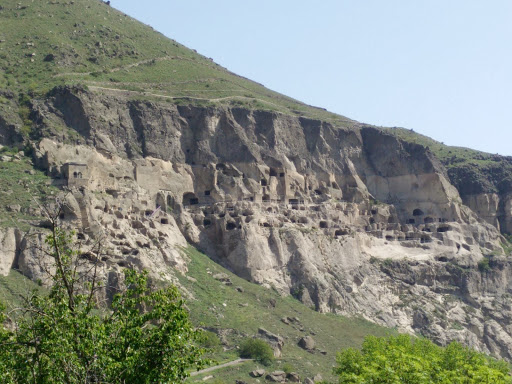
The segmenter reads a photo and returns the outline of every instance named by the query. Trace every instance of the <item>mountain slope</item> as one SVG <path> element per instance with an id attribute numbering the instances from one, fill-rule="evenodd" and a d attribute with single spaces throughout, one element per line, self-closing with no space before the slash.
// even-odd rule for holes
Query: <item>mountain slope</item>
<path id="1" fill-rule="evenodd" d="M 178 102 L 185 100 L 205 104 L 229 104 L 329 119 L 342 123 L 350 123 L 350 120 L 307 105 L 267 89 L 261 85 L 231 73 L 210 60 L 183 46 L 98 0 L 52 1 L 33 2 L 27 1 L 5 0 L 0 11 L 1 30 L 0 35 L 0 65 L 4 71 L 0 81 L 0 88 L 8 89 L 17 93 L 38 93 L 45 92 L 57 85 L 70 84 L 84 84 L 89 86 L 133 91 L 140 97 L 167 97 Z"/>
<path id="2" fill-rule="evenodd" d="M 178 271 L 186 274 L 193 266 L 181 249 L 190 243 L 240 277 L 276 290 L 282 296 L 293 296 L 319 312 L 357 316 L 400 331 L 426 335 L 442 345 L 455 339 L 494 355 L 512 359 L 512 314 L 508 300 L 512 290 L 512 267 L 508 257 L 509 245 L 499 231 L 507 232 L 512 222 L 512 195 L 506 183 L 500 190 L 484 171 L 494 160 L 474 152 L 452 149 L 408 131 L 367 126 L 287 98 L 232 73 L 96 0 L 59 1 L 20 3 L 10 0 L 3 2 L 0 14 L 2 29 L 0 57 L 4 80 L 0 94 L 0 144 L 12 147 L 1 150 L 17 155 L 0 159 L 7 163 L 0 188 L 11 206 L 14 193 L 6 188 L 16 182 L 8 172 L 33 165 L 43 174 L 34 171 L 37 181 L 62 190 L 63 226 L 75 228 L 85 247 L 101 238 L 104 243 L 101 274 L 107 288 L 102 293 L 108 301 L 125 267 L 148 269 L 154 279 L 174 280 Z M 2 274 L 11 267 L 44 284 L 44 271 L 37 267 L 42 256 L 27 245 L 42 245 L 43 236 L 19 231 L 13 241 L 2 242 Z M 21 194 L 20 219 L 34 231 L 46 223 L 25 216 L 39 213 Z M 0 229 L 1 239 L 11 239 L 14 229 Z M 475 162 L 476 173 L 456 173 Z M 484 188 L 472 188 L 473 175 Z"/>

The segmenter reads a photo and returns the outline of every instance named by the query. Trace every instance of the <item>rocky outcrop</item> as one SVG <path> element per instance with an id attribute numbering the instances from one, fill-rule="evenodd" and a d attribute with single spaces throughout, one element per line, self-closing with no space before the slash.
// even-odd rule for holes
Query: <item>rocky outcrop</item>
<path id="1" fill-rule="evenodd" d="M 471 162 L 458 166 L 451 165 L 448 171 L 449 177 L 451 181 L 457 188 L 465 203 L 486 220 L 496 226 L 503 233 L 508 234 L 512 234 L 512 213 L 510 209 L 510 205 L 512 185 L 512 158 L 495 155 L 489 155 L 483 163 Z"/>
<path id="2" fill-rule="evenodd" d="M 259 328 L 258 333 L 259 337 L 265 340 L 269 343 L 272 348 L 274 353 L 274 357 L 279 358 L 282 356 L 282 351 L 284 344 L 284 340 L 282 337 L 270 332 L 263 328 Z"/>
<path id="3" fill-rule="evenodd" d="M 313 351 L 315 348 L 315 343 L 314 339 L 310 336 L 306 336 L 304 337 L 303 337 L 299 340 L 298 345 L 302 348 L 308 351 Z"/>
<path id="4" fill-rule="evenodd" d="M 100 237 L 104 243 L 101 277 L 110 285 L 118 284 L 120 269 L 127 266 L 150 269 L 154 278 L 173 280 L 177 269 L 186 274 L 187 262 L 180 249 L 191 243 L 244 278 L 294 296 L 320 311 L 359 316 L 405 332 L 424 334 L 443 344 L 455 339 L 495 355 L 512 358 L 511 328 L 512 316 L 506 299 L 510 293 L 511 265 L 503 255 L 502 238 L 496 227 L 503 204 L 492 197 L 461 198 L 445 169 L 427 148 L 401 141 L 373 127 L 357 125 L 341 127 L 317 120 L 238 108 L 203 108 L 127 99 L 70 88 L 58 88 L 47 99 L 34 102 L 37 130 L 44 138 L 34 144 L 34 161 L 65 191 L 62 222 L 78 229 L 83 246 L 92 246 Z M 18 245 L 19 267 L 25 275 L 40 280 L 38 255 Z M 54 125 L 67 127 L 57 135 L 52 135 Z"/>
<path id="5" fill-rule="evenodd" d="M 0 97 L 1 101 L 0 106 L 0 145 L 13 145 L 22 142 L 23 136 L 21 132 L 24 123 L 20 116 L 20 106 L 19 106 L 15 96 L 12 92 L 4 91 L 0 90 Z M 22 110 L 26 113 L 31 113 L 27 106 Z"/>
<path id="6" fill-rule="evenodd" d="M 16 229 L 10 228 L 0 229 L 0 276 L 7 276 L 13 267 L 15 263 L 16 254 L 17 248 L 17 234 L 19 238 L 19 235 Z"/>

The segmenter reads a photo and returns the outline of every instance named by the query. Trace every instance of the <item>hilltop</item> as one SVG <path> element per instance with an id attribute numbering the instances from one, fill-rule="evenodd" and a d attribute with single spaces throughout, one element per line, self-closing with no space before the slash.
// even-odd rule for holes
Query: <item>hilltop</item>
<path id="1" fill-rule="evenodd" d="M 166 99 L 178 103 L 191 103 L 205 105 L 230 105 L 278 111 L 292 114 L 323 118 L 346 124 L 352 123 L 348 119 L 304 104 L 268 89 L 259 84 L 237 75 L 218 65 L 211 60 L 166 37 L 123 13 L 98 0 L 52 1 L 27 1 L 8 0 L 3 2 L 0 12 L 0 20 L 3 26 L 0 35 L 0 65 L 4 71 L 0 81 L 0 88 L 7 89 L 17 94 L 44 94 L 55 86 L 80 84 L 95 89 L 110 89 L 129 91 L 137 98 Z"/>

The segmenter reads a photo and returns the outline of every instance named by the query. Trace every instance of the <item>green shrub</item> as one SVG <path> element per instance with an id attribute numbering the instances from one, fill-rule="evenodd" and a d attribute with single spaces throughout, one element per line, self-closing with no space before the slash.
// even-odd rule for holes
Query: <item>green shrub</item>
<path id="1" fill-rule="evenodd" d="M 487 272 L 491 269 L 489 261 L 489 257 L 484 257 L 483 259 L 478 262 L 478 268 L 480 272 Z"/>
<path id="2" fill-rule="evenodd" d="M 205 348 L 214 351 L 218 350 L 221 344 L 221 342 L 218 336 L 214 333 L 210 331 L 204 331 L 202 336 L 201 345 Z"/>
<path id="3" fill-rule="evenodd" d="M 294 367 L 289 363 L 285 363 L 281 368 L 286 374 L 288 374 L 295 371 Z"/>
<path id="4" fill-rule="evenodd" d="M 75 234 L 56 226 L 56 217 L 49 215 L 51 230 L 45 241 L 50 250 L 54 273 L 49 275 L 53 283 L 48 294 L 36 290 L 21 299 L 22 307 L 8 313 L 16 332 L 4 327 L 4 307 L 0 302 L 0 379 L 2 384 L 38 383 L 142 383 L 181 383 L 188 375 L 189 370 L 203 367 L 208 360 L 203 359 L 204 350 L 196 345 L 202 333 L 191 324 L 184 302 L 175 286 L 154 290 L 148 282 L 147 271 L 124 270 L 124 283 L 126 288 L 115 294 L 107 311 L 95 305 L 94 294 L 101 285 L 96 278 L 96 265 L 86 272 L 80 272 L 77 266 L 83 254 L 74 242 Z M 81 281 L 88 281 L 81 290 L 77 288 Z"/>
<path id="5" fill-rule="evenodd" d="M 240 346 L 240 356 L 243 358 L 251 358 L 265 365 L 270 365 L 274 359 L 273 351 L 271 347 L 264 341 L 260 339 L 245 339 Z"/>
<path id="6" fill-rule="evenodd" d="M 400 335 L 395 337 L 380 338 L 372 336 L 367 337 L 364 342 L 361 351 L 350 348 L 339 353 L 336 359 L 337 365 L 333 372 L 338 375 L 339 383 L 387 383 L 438 384 L 457 383 L 473 384 L 482 383 L 505 384 L 512 383 L 508 364 L 503 361 L 498 361 L 465 347 L 458 343 L 453 342 L 446 347 L 440 347 L 425 339 L 417 339 L 407 335 Z"/>

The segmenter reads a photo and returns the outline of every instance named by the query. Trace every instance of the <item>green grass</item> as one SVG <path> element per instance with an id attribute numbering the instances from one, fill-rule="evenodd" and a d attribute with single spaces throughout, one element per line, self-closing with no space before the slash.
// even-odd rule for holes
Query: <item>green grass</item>
<path id="1" fill-rule="evenodd" d="M 43 288 L 40 287 L 34 282 L 25 277 L 20 273 L 14 270 L 11 270 L 8 276 L 0 276 L 0 302 L 6 305 L 7 309 L 17 307 L 22 304 L 22 296 L 26 297 L 34 290 L 43 291 Z"/>
<path id="2" fill-rule="evenodd" d="M 282 358 L 275 359 L 270 366 L 264 366 L 260 363 L 250 361 L 237 366 L 229 367 L 189 378 L 187 382 L 202 382 L 203 377 L 213 375 L 218 382 L 231 383 L 238 379 L 250 383 L 259 382 L 249 376 L 249 372 L 258 368 L 264 368 L 268 372 L 275 370 L 296 371 L 304 378 L 320 373 L 326 380 L 334 380 L 331 369 L 335 363 L 336 352 L 346 347 L 360 347 L 365 336 L 370 334 L 381 336 L 396 333 L 392 330 L 378 326 L 365 320 L 315 312 L 291 297 L 281 297 L 274 291 L 246 281 L 229 272 L 192 247 L 188 247 L 184 252 L 189 259 L 189 271 L 187 276 L 178 274 L 179 281 L 194 323 L 212 330 L 219 329 L 234 330 L 227 338 L 229 351 L 223 351 L 217 344 L 216 338 L 210 334 L 209 345 L 216 348 L 212 356 L 219 364 L 239 358 L 237 347 L 245 340 L 256 335 L 260 326 L 285 338 Z M 9 309 L 22 303 L 19 295 L 26 295 L 33 290 L 43 288 L 12 269 L 9 276 L 0 276 L 0 299 Z M 300 338 L 305 335 L 312 335 L 318 348 L 327 352 L 326 356 L 316 351 L 312 354 L 301 349 L 297 344 Z M 219 272 L 227 273 L 234 285 L 227 286 L 212 277 Z M 284 317 L 299 317 L 300 323 L 287 325 L 280 321 Z M 191 293 L 195 299 L 189 298 L 185 292 Z M 236 287 L 241 287 L 244 292 L 237 292 Z"/>
<path id="3" fill-rule="evenodd" d="M 381 327 L 359 318 L 351 318 L 330 314 L 321 314 L 308 308 L 291 296 L 282 297 L 274 291 L 246 281 L 229 272 L 190 246 L 184 252 L 190 260 L 188 276 L 195 280 L 190 280 L 185 276 L 179 275 L 179 281 L 183 288 L 192 293 L 195 299 L 186 301 L 194 323 L 213 329 L 231 329 L 235 330 L 228 338 L 230 348 L 235 348 L 246 338 L 256 335 L 260 326 L 285 338 L 282 358 L 278 359 L 269 367 L 263 367 L 268 371 L 292 367 L 304 378 L 320 373 L 326 379 L 332 380 L 332 367 L 335 362 L 336 352 L 346 347 L 359 347 L 367 334 L 384 335 L 395 332 L 389 329 Z M 257 383 L 256 379 L 249 377 L 248 373 L 262 364 L 250 362 L 239 366 L 231 367 L 190 378 L 189 382 L 201 381 L 204 376 L 212 375 L 226 383 L 231 383 L 238 379 L 251 383 Z M 297 344 L 300 338 L 306 335 L 312 335 L 318 348 L 327 352 L 326 356 L 317 352 L 312 354 L 301 349 Z M 238 358 L 238 351 L 234 349 L 230 351 L 217 353 L 215 357 L 220 363 Z M 214 279 L 213 275 L 223 272 L 229 275 L 233 285 L 228 286 Z M 280 320 L 285 317 L 299 317 L 301 325 L 285 324 Z M 244 292 L 237 292 L 236 287 L 241 287 Z M 275 301 L 275 307 L 270 304 Z"/>
<path id="4" fill-rule="evenodd" d="M 18 160 L 14 160 L 6 162 L 0 162 L 0 227 L 12 227 L 16 226 L 23 230 L 27 230 L 30 226 L 29 222 L 38 218 L 34 216 L 32 209 L 37 209 L 37 202 L 42 203 L 47 198 L 57 193 L 58 189 L 50 184 L 52 180 L 42 172 L 34 168 L 29 158 L 25 156 Z M 6 155 L 11 157 L 18 151 L 5 147 L 0 150 L 0 156 Z M 21 205 L 21 212 L 13 212 L 8 210 L 9 205 Z"/>
<path id="5" fill-rule="evenodd" d="M 188 98 L 187 103 L 198 103 L 193 98 L 210 99 L 216 105 L 235 105 L 319 118 L 346 126 L 354 123 L 350 120 L 318 108 L 314 108 L 270 90 L 259 84 L 232 73 L 205 57 L 164 36 L 156 31 L 97 0 L 76 0 L 72 2 L 13 0 L 4 0 L 0 12 L 0 22 L 2 26 L 0 33 L 0 65 L 3 70 L 0 76 L 0 88 L 8 89 L 18 94 L 43 95 L 55 86 L 65 84 L 78 84 L 101 87 L 152 93 L 156 97 Z M 53 55 L 53 60 L 48 60 L 48 55 Z"/>

